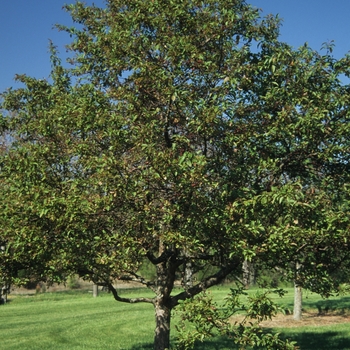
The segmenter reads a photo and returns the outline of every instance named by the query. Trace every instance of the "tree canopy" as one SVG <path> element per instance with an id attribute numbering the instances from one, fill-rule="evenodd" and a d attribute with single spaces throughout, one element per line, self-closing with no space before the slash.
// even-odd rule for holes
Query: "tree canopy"
<path id="1" fill-rule="evenodd" d="M 301 283 L 326 294 L 333 285 L 329 275 L 331 269 L 348 263 L 349 210 L 349 110 L 350 86 L 343 79 L 349 75 L 350 56 L 336 60 L 329 49 L 322 53 L 305 46 L 296 49 L 278 40 L 279 20 L 272 16 L 261 18 L 258 11 L 241 0 L 153 0 L 107 0 L 104 9 L 78 2 L 65 7 L 76 24 L 73 28 L 57 26 L 71 35 L 69 67 L 62 63 L 54 45 L 50 45 L 52 68 L 51 79 L 47 81 L 21 75 L 16 77 L 25 87 L 2 93 L 1 206 L 1 239 L 6 249 L 0 253 L 2 277 L 20 283 L 19 272 L 24 269 L 46 280 L 62 282 L 71 274 L 76 274 L 97 284 L 109 287 L 117 301 L 153 303 L 156 315 L 155 349 L 166 349 L 169 345 L 171 310 L 184 300 L 189 299 L 222 281 L 230 275 L 240 276 L 243 260 L 252 260 L 285 269 L 290 278 L 295 271 L 292 267 L 298 261 L 302 267 L 297 273 Z M 154 298 L 127 299 L 119 296 L 115 280 L 133 280 L 154 290 Z M 147 279 L 141 272 L 146 260 L 154 267 L 156 278 Z M 200 271 L 211 271 L 196 275 L 197 280 L 188 283 L 188 268 L 193 275 Z M 181 280 L 183 289 L 174 291 L 175 280 Z"/>

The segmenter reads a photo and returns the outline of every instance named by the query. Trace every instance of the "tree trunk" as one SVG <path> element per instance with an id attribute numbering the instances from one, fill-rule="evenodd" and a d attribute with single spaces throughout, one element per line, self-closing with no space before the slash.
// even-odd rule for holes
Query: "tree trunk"
<path id="1" fill-rule="evenodd" d="M 6 285 L 1 288 L 0 297 L 0 305 L 1 303 L 6 304 L 7 302 L 7 298 L 8 286 Z"/>
<path id="2" fill-rule="evenodd" d="M 93 285 L 93 297 L 97 297 L 98 295 L 98 285 L 94 284 Z"/>
<path id="3" fill-rule="evenodd" d="M 162 301 L 160 300 L 155 302 L 154 307 L 155 305 L 155 313 L 156 325 L 154 341 L 154 350 L 164 350 L 170 348 L 170 328 L 171 310 L 167 306 L 163 305 Z"/>
<path id="4" fill-rule="evenodd" d="M 253 284 L 255 284 L 255 273 L 253 263 L 245 259 L 242 266 L 243 276 L 243 284 L 246 289 L 250 289 L 248 288 Z"/>
<path id="5" fill-rule="evenodd" d="M 189 287 L 190 289 L 193 285 L 193 267 L 191 261 L 187 261 L 185 265 L 184 280 L 184 284 L 186 291 Z"/>
<path id="6" fill-rule="evenodd" d="M 294 302 L 293 315 L 293 319 L 298 321 L 301 320 L 302 314 L 302 287 L 295 282 L 294 283 Z"/>

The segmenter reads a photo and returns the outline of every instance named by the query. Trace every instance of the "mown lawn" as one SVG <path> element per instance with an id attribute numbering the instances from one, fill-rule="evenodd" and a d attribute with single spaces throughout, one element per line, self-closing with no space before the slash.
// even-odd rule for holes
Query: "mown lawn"
<path id="1" fill-rule="evenodd" d="M 102 294 L 97 298 L 92 298 L 91 293 L 76 293 L 57 292 L 26 296 L 10 297 L 10 303 L 0 306 L 0 313 L 2 322 L 0 329 L 1 349 L 31 349 L 35 350 L 42 349 L 124 349 L 143 349 L 142 344 L 151 343 L 153 336 L 153 306 L 146 304 L 124 304 L 115 302 L 111 295 L 106 293 Z"/>
<path id="2" fill-rule="evenodd" d="M 91 293 L 85 292 L 61 292 L 19 296 L 10 295 L 10 303 L 0 306 L 0 313 L 1 325 L 0 329 L 1 349 L 31 349 L 35 350 L 44 349 L 93 349 L 97 350 L 114 349 L 137 350 L 152 349 L 153 332 L 154 328 L 153 307 L 148 304 L 126 304 L 115 302 L 110 294 L 102 292 L 98 298 L 92 298 Z M 284 335 L 297 341 L 301 349 L 310 350 L 326 349 L 331 350 L 350 350 L 350 325 L 346 316 L 350 315 L 350 296 L 334 297 L 324 301 L 316 294 L 304 293 L 304 310 L 313 315 L 313 325 L 308 325 L 306 320 L 301 325 L 291 324 L 284 320 L 280 326 L 276 321 L 273 327 Z M 235 349 L 232 340 L 218 338 L 197 345 L 196 349 L 217 350 Z M 289 291 L 282 299 L 276 297 L 279 303 L 286 309 L 292 309 L 293 297 L 293 290 Z M 215 299 L 222 300 L 228 292 L 228 287 L 216 287 L 211 291 Z M 328 317 L 335 315 L 345 317 L 335 324 L 324 324 L 323 320 L 324 314 Z M 132 290 L 123 292 L 144 295 L 149 292 L 144 290 Z"/>

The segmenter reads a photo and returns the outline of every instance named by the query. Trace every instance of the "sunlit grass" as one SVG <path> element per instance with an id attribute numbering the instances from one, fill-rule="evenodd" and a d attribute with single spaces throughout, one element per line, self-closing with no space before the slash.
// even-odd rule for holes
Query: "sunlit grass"
<path id="1" fill-rule="evenodd" d="M 6 320 L 0 329 L 1 348 L 6 349 L 117 349 L 130 349 L 135 346 L 147 343 L 152 342 L 154 321 L 152 304 L 124 304 L 115 302 L 110 294 L 102 294 L 97 298 L 92 298 L 91 294 L 68 294 L 64 292 L 59 293 L 48 293 L 31 296 L 10 298 L 10 303 L 2 306 L 0 310 L 2 320 Z"/>
<path id="2" fill-rule="evenodd" d="M 105 349 L 146 350 L 152 350 L 154 326 L 154 315 L 153 306 L 149 304 L 125 304 L 114 301 L 112 295 L 107 293 L 100 293 L 99 297 L 93 298 L 91 293 L 76 291 L 72 292 L 60 292 L 21 296 L 10 295 L 10 303 L 0 306 L 1 324 L 0 331 L 1 349 L 27 349 L 31 350 L 46 349 L 94 349 L 101 350 Z M 277 328 L 283 335 L 296 340 L 302 349 L 318 350 L 323 349 L 335 350 L 350 349 L 350 328 L 347 323 L 334 325 L 307 326 L 288 328 Z M 322 314 L 333 314 L 348 315 L 350 307 L 349 296 L 335 297 L 325 300 L 312 293 L 304 293 L 304 311 Z M 215 350 L 236 349 L 231 339 L 217 338 L 197 345 L 196 349 Z M 218 302 L 223 301 L 229 291 L 229 286 L 221 286 L 212 288 L 211 293 Z M 283 298 L 273 297 L 286 309 L 292 309 L 293 301 L 293 290 L 288 288 L 288 292 Z M 141 296 L 152 296 L 147 290 L 125 290 L 123 295 Z M 248 292 L 255 293 L 255 289 Z"/>

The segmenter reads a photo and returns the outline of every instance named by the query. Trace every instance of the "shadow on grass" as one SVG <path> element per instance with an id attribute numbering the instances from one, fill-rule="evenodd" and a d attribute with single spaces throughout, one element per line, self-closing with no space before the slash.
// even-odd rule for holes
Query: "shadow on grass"
<path id="1" fill-rule="evenodd" d="M 342 297 L 335 299 L 321 299 L 314 301 L 307 298 L 307 296 L 303 298 L 303 308 L 306 310 L 318 310 L 320 315 L 324 315 L 330 312 L 335 313 L 339 315 L 343 315 L 350 314 L 350 297 Z M 288 310 L 293 310 L 293 301 L 291 301 L 283 306 Z"/>
<path id="2" fill-rule="evenodd" d="M 346 333 L 342 332 L 331 331 L 327 331 L 323 333 L 308 332 L 298 333 L 287 332 L 289 334 L 281 334 L 281 337 L 287 338 L 297 343 L 296 345 L 300 347 L 301 350 L 319 350 L 323 349 L 332 350 L 350 350 L 350 340 Z M 202 343 L 197 343 L 194 350 L 238 350 L 239 346 L 235 344 L 232 339 L 224 338 L 216 338 L 209 341 L 205 341 Z M 259 348 L 251 348 L 250 350 L 257 349 Z"/>
<path id="3" fill-rule="evenodd" d="M 350 340 L 347 333 L 343 332 L 330 331 L 326 331 L 321 333 L 311 332 L 288 332 L 288 334 L 283 333 L 282 336 L 297 342 L 297 346 L 299 346 L 301 350 L 318 350 L 322 349 L 333 350 L 350 350 Z"/>
<path id="4" fill-rule="evenodd" d="M 332 300 L 326 299 L 318 301 L 312 304 L 310 302 L 310 306 L 315 308 L 318 310 L 319 314 L 323 315 L 328 313 L 330 312 L 334 313 L 334 312 L 340 315 L 350 314 L 350 297 L 343 297 L 340 299 L 336 300 Z"/>
<path id="5" fill-rule="evenodd" d="M 12 300 L 11 299 L 7 299 L 6 301 L 2 299 L 0 299 L 0 304 L 1 306 L 4 305 L 11 303 Z"/>
<path id="6" fill-rule="evenodd" d="M 233 350 L 237 349 L 238 350 L 238 346 L 234 344 L 232 339 L 226 338 L 222 338 L 219 337 L 208 340 L 206 340 L 202 342 L 197 342 L 193 350 Z M 148 343 L 150 344 L 142 344 L 136 345 L 129 349 L 130 348 L 124 350 L 153 350 L 153 342 L 152 344 Z"/>
<path id="7" fill-rule="evenodd" d="M 291 340 L 296 341 L 301 350 L 318 350 L 322 349 L 333 350 L 350 350 L 350 340 L 346 333 L 343 332 L 327 331 L 322 333 L 308 332 L 294 332 L 282 333 L 281 337 L 287 338 Z M 234 344 L 233 339 L 225 338 L 215 338 L 213 339 L 197 343 L 194 349 L 197 350 L 239 350 L 239 346 Z M 141 344 L 134 346 L 129 350 L 153 350 L 153 344 Z M 257 349 L 259 348 L 251 348 L 251 350 Z"/>
<path id="8" fill-rule="evenodd" d="M 205 342 L 200 342 L 196 343 L 194 350 L 203 350 L 201 349 L 210 350 L 219 350 L 238 349 L 234 344 L 232 339 L 224 338 L 212 338 L 214 339 L 203 341 Z M 154 350 L 153 343 L 149 343 L 147 344 L 141 344 L 135 345 L 131 348 L 125 349 L 122 350 Z"/>
<path id="9" fill-rule="evenodd" d="M 230 349 L 234 350 L 239 348 L 234 344 L 233 339 L 225 338 L 215 338 L 211 340 L 204 341 L 201 343 L 197 343 L 194 349 L 197 350 L 203 350 L 201 349 L 210 350 L 226 350 Z"/>
<path id="10" fill-rule="evenodd" d="M 135 345 L 130 348 L 124 349 L 122 350 L 153 350 L 154 348 L 154 347 L 153 343 L 149 343 L 145 344 L 139 344 Z"/>
<path id="11" fill-rule="evenodd" d="M 212 338 L 214 339 L 207 340 L 202 343 L 198 342 L 194 348 L 196 350 L 203 350 L 201 349 L 210 350 L 219 350 L 230 349 L 234 350 L 235 349 L 239 349 L 234 344 L 232 339 L 224 338 Z M 148 343 L 146 344 L 139 344 L 127 349 L 122 349 L 125 350 L 153 350 L 153 343 Z"/>

